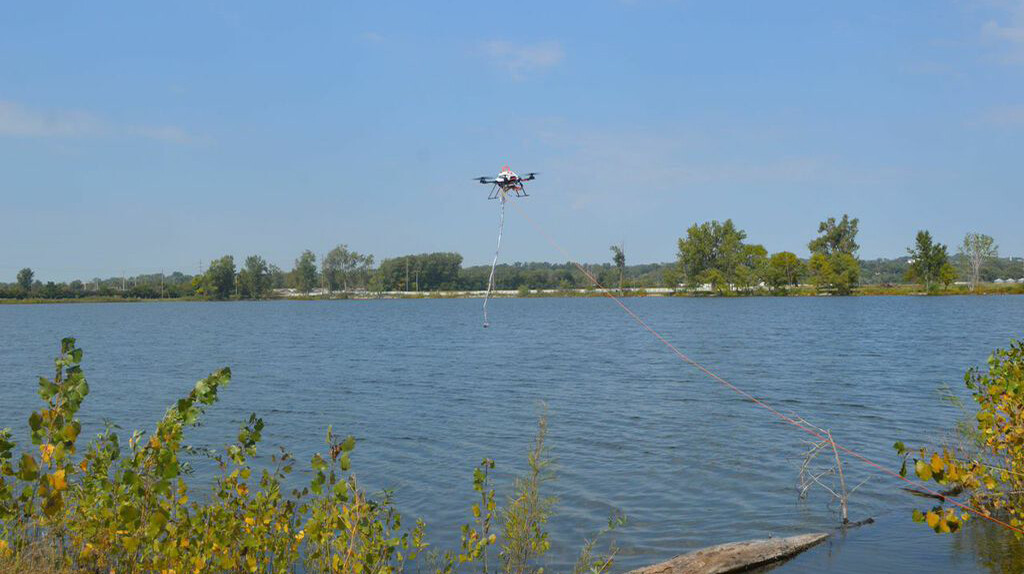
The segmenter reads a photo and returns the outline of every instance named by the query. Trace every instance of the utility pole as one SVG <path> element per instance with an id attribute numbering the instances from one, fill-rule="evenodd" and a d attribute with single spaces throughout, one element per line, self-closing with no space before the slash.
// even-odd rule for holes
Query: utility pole
<path id="1" fill-rule="evenodd" d="M 122 270 L 122 292 L 126 292 L 126 281 L 125 272 L 126 271 Z"/>
<path id="2" fill-rule="evenodd" d="M 417 269 L 415 275 L 415 282 L 416 288 L 415 286 L 417 293 L 419 290 L 419 282 L 418 278 L 419 274 L 419 269 Z"/>

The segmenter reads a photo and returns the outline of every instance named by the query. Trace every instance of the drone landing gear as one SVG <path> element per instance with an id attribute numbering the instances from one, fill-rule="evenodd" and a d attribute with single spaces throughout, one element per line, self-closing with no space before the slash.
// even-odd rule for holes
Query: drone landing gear
<path id="1" fill-rule="evenodd" d="M 505 190 L 496 184 L 492 189 L 487 199 L 497 199 L 503 196 L 513 195 L 518 198 L 529 197 L 529 193 L 528 195 L 523 187 L 512 187 Z"/>

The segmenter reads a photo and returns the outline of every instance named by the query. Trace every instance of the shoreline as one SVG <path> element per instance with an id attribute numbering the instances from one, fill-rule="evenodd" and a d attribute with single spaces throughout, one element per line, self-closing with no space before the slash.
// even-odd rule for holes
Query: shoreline
<path id="1" fill-rule="evenodd" d="M 778 293 L 762 290 L 744 293 L 721 293 L 665 288 L 642 288 L 608 289 L 614 295 L 627 298 L 644 297 L 718 298 L 730 299 L 768 297 L 851 297 L 906 296 L 927 297 L 940 296 L 979 296 L 1024 295 L 1024 284 L 992 285 L 983 285 L 980 289 L 955 288 L 927 291 L 916 285 L 881 286 L 877 285 L 867 285 L 856 288 L 848 295 L 817 292 L 813 287 L 801 287 Z M 289 290 L 279 290 L 271 297 L 260 299 L 213 299 L 193 297 L 167 298 L 127 298 L 104 296 L 57 299 L 29 298 L 21 299 L 0 299 L 0 305 L 30 305 L 98 303 L 212 302 L 269 301 L 385 300 L 412 299 L 484 299 L 486 291 L 464 290 L 438 291 L 406 291 L 334 293 L 314 293 L 306 294 L 294 293 Z M 496 290 L 491 293 L 491 298 L 572 298 L 605 297 L 605 290 L 591 289 L 568 289 Z"/>

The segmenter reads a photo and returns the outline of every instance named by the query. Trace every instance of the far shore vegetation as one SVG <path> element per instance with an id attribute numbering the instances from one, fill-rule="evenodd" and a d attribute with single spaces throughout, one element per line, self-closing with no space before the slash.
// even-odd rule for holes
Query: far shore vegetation
<path id="1" fill-rule="evenodd" d="M 694 223 L 678 241 L 676 262 L 627 265 L 627 253 L 623 245 L 611 245 L 609 262 L 582 265 L 601 285 L 624 295 L 741 296 L 1016 294 L 1024 294 L 1024 257 L 1000 257 L 994 238 L 980 233 L 968 233 L 953 252 L 924 229 L 908 239 L 907 255 L 898 258 L 865 260 L 858 258 L 858 219 L 845 215 L 820 222 L 817 235 L 809 238 L 807 259 L 786 251 L 770 253 L 763 245 L 747 242 L 747 234 L 730 220 Z M 42 281 L 29 266 L 19 270 L 13 283 L 0 283 L 0 303 L 99 302 L 162 300 L 220 300 L 409 297 L 473 297 L 487 288 L 489 266 L 464 266 L 461 254 L 451 252 L 414 254 L 375 261 L 375 257 L 338 245 L 319 258 L 311 249 L 300 254 L 287 272 L 254 254 L 237 264 L 232 254 L 216 258 L 195 276 L 180 272 L 90 279 L 66 282 Z M 535 262 L 498 265 L 495 289 L 520 296 L 585 296 L 599 294 L 589 277 L 575 264 Z"/>

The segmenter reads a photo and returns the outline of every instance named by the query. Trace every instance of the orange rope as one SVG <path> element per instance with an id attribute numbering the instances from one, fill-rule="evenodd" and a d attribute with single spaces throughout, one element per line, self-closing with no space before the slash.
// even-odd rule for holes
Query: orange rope
<path id="1" fill-rule="evenodd" d="M 993 517 L 978 509 L 935 491 L 892 470 L 849 448 L 843 446 L 809 426 L 779 411 L 770 405 L 726 380 L 700 363 L 686 355 L 657 331 L 640 318 L 635 312 L 599 282 L 597 278 L 581 265 L 574 260 L 564 248 L 523 210 L 518 208 L 515 201 L 508 202 L 556 249 L 571 263 L 578 269 L 607 297 L 616 303 L 636 322 L 655 337 L 679 358 L 742 397 L 765 409 L 777 417 L 811 435 L 832 445 L 836 448 L 880 471 L 912 485 L 916 488 L 950 503 L 962 509 L 1013 531 L 1024 534 L 1024 530 Z"/>

